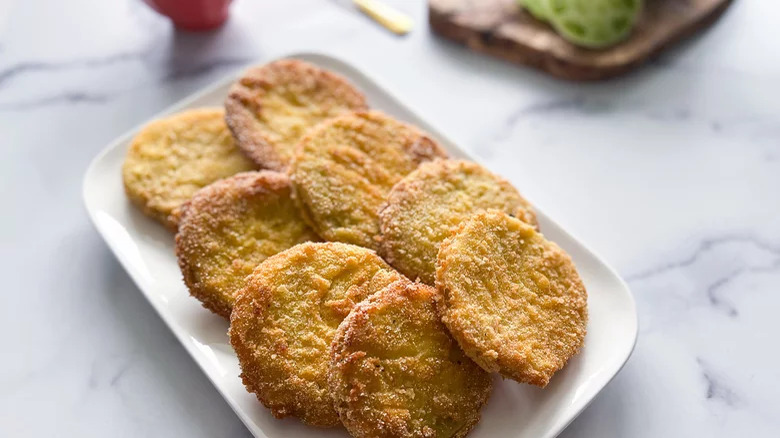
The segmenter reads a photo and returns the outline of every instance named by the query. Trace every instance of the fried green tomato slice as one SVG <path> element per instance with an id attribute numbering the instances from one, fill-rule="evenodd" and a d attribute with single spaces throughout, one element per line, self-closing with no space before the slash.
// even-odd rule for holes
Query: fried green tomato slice
<path id="1" fill-rule="evenodd" d="M 160 222 L 173 231 L 177 228 L 182 206 L 195 192 L 217 180 L 245 171 L 253 170 L 256 166 L 240 152 L 225 123 L 223 109 L 202 108 L 185 111 L 150 123 L 143 127 L 130 144 L 122 169 L 125 191 L 130 200 L 146 214 Z"/>
<path id="2" fill-rule="evenodd" d="M 278 418 L 289 416 L 299 417 L 306 424 L 323 427 L 336 426 L 340 422 L 331 400 L 327 383 L 330 346 L 339 323 L 357 303 L 403 276 L 388 265 L 372 251 L 357 246 L 334 242 L 320 243 L 303 243 L 267 259 L 247 278 L 247 285 L 238 295 L 232 312 L 229 333 L 231 343 L 237 354 L 242 372 L 241 376 L 244 384 Z"/>
<path id="3" fill-rule="evenodd" d="M 299 146 L 291 167 L 291 175 L 297 200 L 300 204 L 310 225 L 326 240 L 350 243 L 378 250 L 379 230 L 378 210 L 393 185 L 423 162 L 446 155 L 443 149 L 423 132 L 416 128 L 376 111 L 351 113 L 323 123 L 304 137 Z"/>
<path id="4" fill-rule="evenodd" d="M 232 87 L 225 102 L 227 123 L 234 135 L 240 148 L 261 167 L 281 171 L 286 169 L 293 154 L 295 146 L 307 130 L 324 120 L 352 110 L 362 110 L 367 109 L 364 95 L 341 76 L 299 60 L 285 59 L 248 69 Z"/>
<path id="5" fill-rule="evenodd" d="M 350 433 L 356 438 L 447 437 L 464 437 L 480 420 L 480 409 L 487 401 L 491 391 L 491 377 L 463 353 L 442 323 L 435 308 L 436 290 L 429 286 L 405 280 L 394 283 L 356 306 L 339 327 L 333 342 L 329 383 L 336 408 L 343 423 Z"/>
<path id="6" fill-rule="evenodd" d="M 385 204 L 379 213 L 381 234 L 380 254 L 392 265 L 411 279 L 418 279 L 429 285 L 434 285 L 436 259 L 441 242 L 450 235 L 459 224 L 476 212 L 490 208 L 502 210 L 536 227 L 537 223 L 535 214 L 531 206 L 508 181 L 492 173 L 477 163 L 459 160 L 436 160 L 421 165 L 392 188 Z"/>
<path id="7" fill-rule="evenodd" d="M 442 319 L 467 355 L 485 369 L 515 380 L 543 387 L 547 385 L 554 373 L 564 367 L 568 360 L 579 351 L 584 342 L 587 320 L 587 292 L 570 257 L 554 243 L 547 240 L 531 226 L 500 211 L 490 210 L 475 215 L 441 245 L 437 259 L 436 286 L 444 298 L 438 303 Z"/>
<path id="8" fill-rule="evenodd" d="M 184 281 L 193 296 L 199 300 L 206 308 L 229 319 L 237 290 L 243 289 L 246 276 L 252 272 L 256 266 L 266 258 L 305 241 L 318 240 L 317 236 L 303 220 L 297 207 L 291 198 L 291 189 L 288 176 L 280 173 L 268 171 L 241 173 L 214 183 L 198 191 L 184 207 L 176 239 L 176 253 Z"/>

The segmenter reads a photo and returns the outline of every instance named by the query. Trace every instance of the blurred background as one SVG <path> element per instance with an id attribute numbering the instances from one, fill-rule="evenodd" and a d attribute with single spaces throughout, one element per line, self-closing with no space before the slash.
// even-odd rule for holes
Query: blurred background
<path id="1" fill-rule="evenodd" d="M 776 436 L 780 423 L 776 309 L 780 308 L 780 61 L 776 24 L 780 3 L 760 0 L 737 0 L 716 24 L 656 57 L 634 73 L 601 82 L 575 83 L 466 50 L 429 32 L 426 1 L 385 0 L 414 20 L 411 33 L 399 37 L 376 24 L 347 0 L 234 0 L 226 23 L 206 33 L 179 30 L 140 0 L 0 0 L 0 278 L 3 286 L 0 321 L 7 345 L 0 361 L 0 436 L 249 436 L 247 431 L 124 273 L 87 219 L 81 200 L 81 180 L 88 163 L 108 142 L 197 90 L 245 66 L 295 52 L 320 52 L 338 56 L 364 70 L 497 173 L 507 176 L 537 206 L 611 263 L 629 283 L 637 301 L 641 327 L 637 348 L 625 368 L 566 431 L 564 437 Z"/>

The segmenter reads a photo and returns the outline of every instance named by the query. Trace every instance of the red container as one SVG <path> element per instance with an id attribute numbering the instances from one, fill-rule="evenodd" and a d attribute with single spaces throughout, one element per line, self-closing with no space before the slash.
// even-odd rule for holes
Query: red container
<path id="1" fill-rule="evenodd" d="M 232 0 L 143 0 L 159 13 L 170 18 L 177 27 L 188 30 L 200 31 L 213 29 L 223 24 L 227 18 L 229 6 Z"/>

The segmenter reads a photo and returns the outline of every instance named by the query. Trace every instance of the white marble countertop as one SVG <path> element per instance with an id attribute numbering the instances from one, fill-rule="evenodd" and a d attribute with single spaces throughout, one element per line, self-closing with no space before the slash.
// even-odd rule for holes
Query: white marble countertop
<path id="1" fill-rule="evenodd" d="M 3 280 L 0 325 L 7 346 L 0 355 L 0 436 L 189 436 L 249 436 L 247 431 L 136 289 L 87 220 L 80 196 L 81 179 L 89 160 L 113 138 L 194 91 L 244 65 L 291 51 L 320 51 L 340 56 L 366 70 L 496 171 L 509 177 L 528 197 L 616 267 L 633 288 L 642 325 L 636 351 L 622 372 L 564 433 L 563 437 L 770 437 L 780 431 L 780 356 L 777 346 L 780 281 L 780 50 L 777 30 L 780 2 L 739 0 L 716 26 L 628 77 L 598 84 L 572 84 L 476 55 L 429 35 L 423 1 L 394 1 L 416 17 L 417 29 L 405 38 L 393 36 L 337 0 L 236 0 L 229 23 L 211 34 L 180 34 L 138 0 L 0 1 L 0 276 Z"/>

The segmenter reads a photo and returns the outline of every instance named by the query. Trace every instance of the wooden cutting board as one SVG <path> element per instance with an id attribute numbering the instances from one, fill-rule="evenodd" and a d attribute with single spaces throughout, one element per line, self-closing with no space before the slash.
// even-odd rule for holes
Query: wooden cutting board
<path id="1" fill-rule="evenodd" d="M 429 19 L 432 30 L 444 37 L 457 41 L 474 50 L 541 69 L 555 76 L 572 80 L 598 80 L 616 76 L 630 71 L 672 44 L 706 27 L 715 21 L 732 2 L 732 0 L 646 0 L 644 10 L 630 38 L 621 44 L 605 50 L 591 50 L 579 48 L 565 41 L 550 26 L 536 20 L 516 4 L 516 0 L 429 0 Z"/>

